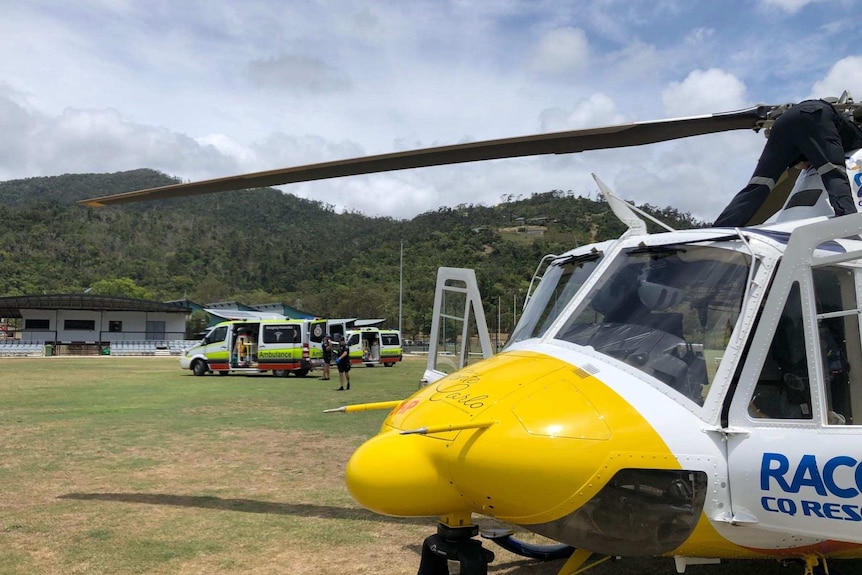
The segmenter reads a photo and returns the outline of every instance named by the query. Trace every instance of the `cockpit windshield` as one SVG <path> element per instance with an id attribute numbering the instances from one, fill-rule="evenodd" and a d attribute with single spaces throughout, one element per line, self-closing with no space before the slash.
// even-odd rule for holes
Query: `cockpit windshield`
<path id="1" fill-rule="evenodd" d="M 582 255 L 566 257 L 553 263 L 545 272 L 522 317 L 506 345 L 533 337 L 541 337 L 548 329 L 596 267 L 602 256 L 601 252 L 597 251 Z"/>
<path id="2" fill-rule="evenodd" d="M 740 312 L 750 265 L 750 255 L 729 249 L 708 246 L 679 244 L 660 246 L 643 246 L 622 251 L 555 337 L 582 346 L 587 346 L 647 373 L 701 405 L 726 347 Z"/>

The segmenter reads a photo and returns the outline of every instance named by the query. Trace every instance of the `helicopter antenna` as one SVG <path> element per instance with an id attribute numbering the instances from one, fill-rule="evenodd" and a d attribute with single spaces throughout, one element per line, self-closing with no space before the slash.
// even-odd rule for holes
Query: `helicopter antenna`
<path id="1" fill-rule="evenodd" d="M 648 234 L 645 223 L 637 214 L 644 217 L 668 231 L 675 231 L 675 229 L 616 195 L 610 189 L 594 172 L 592 175 L 597 184 L 602 195 L 607 201 L 615 215 L 629 228 L 623 235 L 626 237 L 630 235 L 644 235 Z"/>

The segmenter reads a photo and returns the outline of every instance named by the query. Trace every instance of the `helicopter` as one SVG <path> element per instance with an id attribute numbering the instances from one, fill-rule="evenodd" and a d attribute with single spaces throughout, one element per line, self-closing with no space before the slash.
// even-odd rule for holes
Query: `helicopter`
<path id="1" fill-rule="evenodd" d="M 619 238 L 546 256 L 538 267 L 520 319 L 502 350 L 447 374 L 430 366 L 419 389 L 407 399 L 337 408 L 336 412 L 389 411 L 378 433 L 358 448 L 347 463 L 346 485 L 358 504 L 389 517 L 439 517 L 437 531 L 423 542 L 418 575 L 449 575 L 449 561 L 459 562 L 461 575 L 486 575 L 495 555 L 482 545 L 474 516 L 486 516 L 555 541 L 554 546 L 522 542 L 506 530 L 481 534 L 518 554 L 538 559 L 565 559 L 559 575 L 573 575 L 615 556 L 672 556 L 678 573 L 688 566 L 734 559 L 773 559 L 801 564 L 806 574 L 835 572 L 828 560 L 862 558 L 862 311 L 862 213 L 835 218 L 817 170 L 788 169 L 760 209 L 744 227 L 674 230 L 621 199 L 596 177 L 601 193 L 627 229 Z M 437 165 L 545 154 L 560 154 L 646 144 L 730 130 L 765 130 L 788 106 L 759 105 L 739 111 L 414 150 L 181 184 L 83 200 L 85 206 L 100 206 Z M 847 155 L 846 168 L 858 203 L 862 178 L 862 150 Z M 859 106 L 846 93 L 832 104 L 850 117 Z M 472 307 L 481 309 L 469 276 L 454 274 L 467 284 Z M 647 218 L 665 231 L 648 233 Z"/>

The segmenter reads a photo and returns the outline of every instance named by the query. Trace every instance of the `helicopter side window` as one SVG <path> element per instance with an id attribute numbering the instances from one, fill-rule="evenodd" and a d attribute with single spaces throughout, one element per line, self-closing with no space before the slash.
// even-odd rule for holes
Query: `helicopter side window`
<path id="1" fill-rule="evenodd" d="M 579 256 L 571 257 L 550 266 L 545 272 L 522 317 L 507 344 L 542 336 L 559 316 L 562 311 L 597 266 L 601 258 L 601 254 L 597 252 Z"/>
<path id="2" fill-rule="evenodd" d="M 724 351 L 740 312 L 750 261 L 747 254 L 730 249 L 708 246 L 683 244 L 667 246 L 641 246 L 620 254 L 557 335 L 559 339 L 588 347 L 636 368 L 674 389 L 700 406 L 715 375 L 715 367 Z"/>
<path id="3" fill-rule="evenodd" d="M 817 312 L 818 335 L 820 347 L 820 358 L 824 380 L 824 388 L 827 407 L 827 423 L 834 425 L 854 424 L 854 395 L 857 399 L 861 394 L 857 391 L 862 383 L 862 345 L 860 341 L 860 312 L 856 295 L 856 273 L 846 268 L 829 267 L 814 270 L 813 274 Z"/>
<path id="4" fill-rule="evenodd" d="M 778 419 L 812 419 L 808 366 L 806 350 L 799 282 L 792 285 L 774 335 L 751 402 L 749 406 L 749 413 L 752 417 Z"/>

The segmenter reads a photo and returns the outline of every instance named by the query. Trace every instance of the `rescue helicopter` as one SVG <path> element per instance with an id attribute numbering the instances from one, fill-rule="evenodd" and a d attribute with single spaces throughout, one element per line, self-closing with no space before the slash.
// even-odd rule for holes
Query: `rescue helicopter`
<path id="1" fill-rule="evenodd" d="M 501 352 L 447 374 L 429 368 L 425 384 L 405 400 L 341 407 L 340 411 L 388 410 L 378 434 L 359 447 L 347 463 L 346 485 L 357 502 L 376 513 L 401 517 L 439 517 L 438 530 L 424 541 L 418 575 L 449 575 L 449 561 L 459 562 L 461 575 L 485 575 L 494 556 L 480 541 L 474 516 L 486 516 L 550 539 L 560 545 L 530 545 L 505 532 L 488 535 L 512 551 L 534 558 L 566 558 L 559 575 L 572 575 L 614 556 L 673 556 L 678 573 L 693 565 L 728 559 L 772 559 L 799 562 L 804 573 L 836 573 L 834 559 L 862 560 L 862 240 L 862 213 L 835 218 L 819 175 L 812 169 L 787 171 L 759 212 L 745 227 L 647 231 L 646 216 L 595 179 L 614 212 L 629 228 L 619 238 L 547 256 L 540 265 L 520 320 Z M 289 168 L 93 198 L 81 203 L 97 206 L 454 163 L 631 146 L 730 130 L 765 130 L 787 106 L 760 105 L 739 111 L 431 148 Z M 862 177 L 862 150 L 847 155 L 846 168 L 858 206 Z M 833 106 L 852 117 L 859 106 L 845 93 Z"/>

